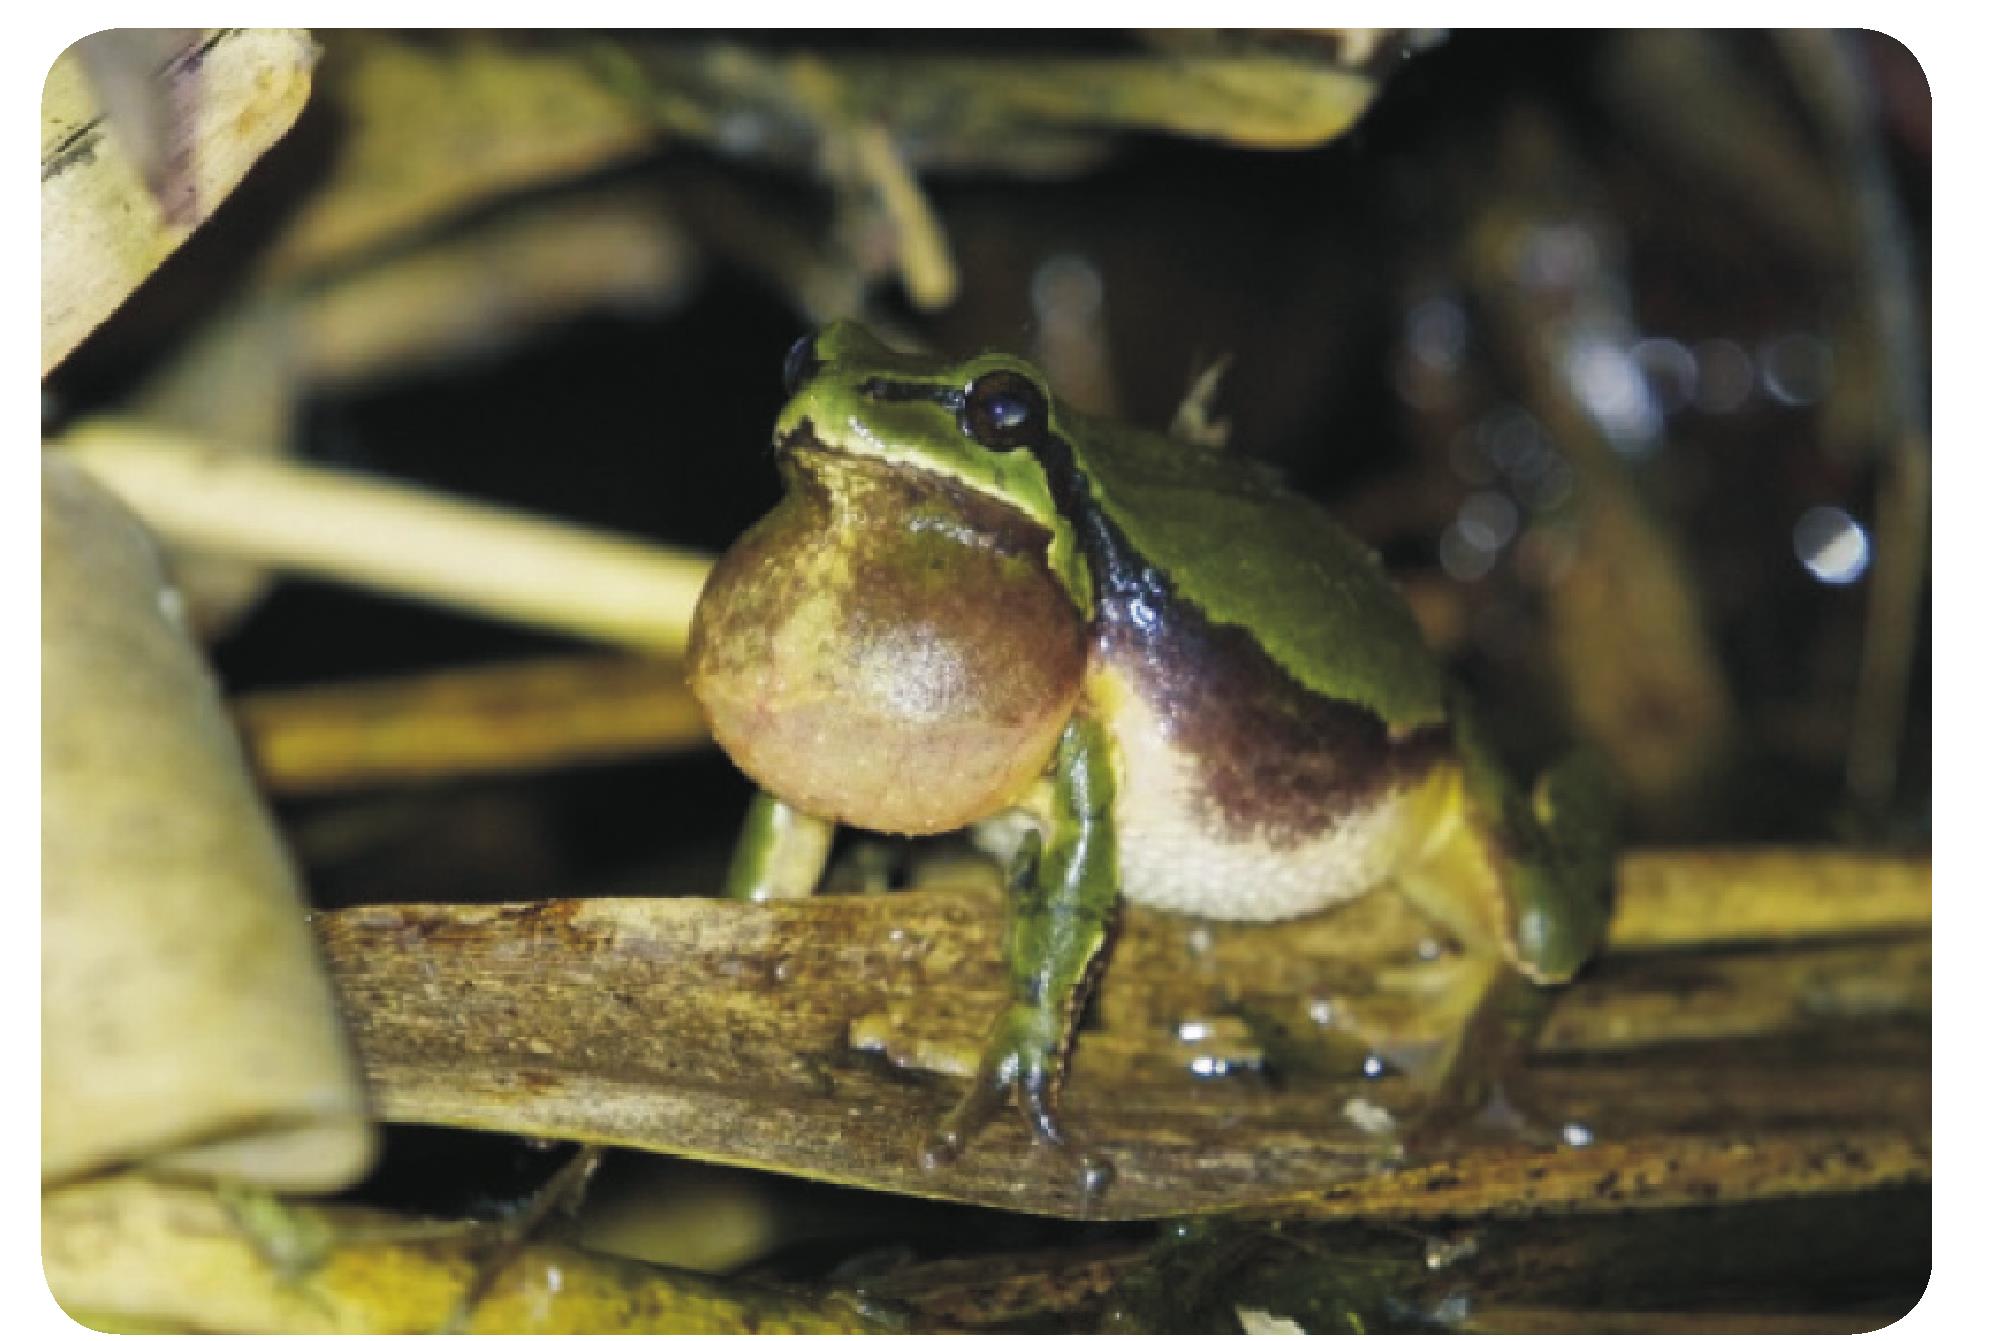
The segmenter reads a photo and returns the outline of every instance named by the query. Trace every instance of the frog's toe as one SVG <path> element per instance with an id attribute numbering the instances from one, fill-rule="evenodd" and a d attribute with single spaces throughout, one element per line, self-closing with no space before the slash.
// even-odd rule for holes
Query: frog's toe
<path id="1" fill-rule="evenodd" d="M 974 1134 L 988 1122 L 1000 1106 L 1007 1092 L 986 1083 L 983 1076 L 926 1137 L 920 1154 L 923 1167 L 936 1169 L 954 1162 L 967 1146 Z"/>
<path id="2" fill-rule="evenodd" d="M 1022 1071 L 1018 1084 L 1017 1099 L 1019 1108 L 1030 1124 L 1037 1140 L 1046 1145 L 1064 1145 L 1064 1137 L 1056 1118 L 1056 1096 L 1060 1074 L 1049 1058 L 1039 1056 Z"/>
<path id="3" fill-rule="evenodd" d="M 1430 1163 L 1458 1155 L 1470 1147 L 1487 1147 L 1498 1141 L 1544 1150 L 1590 1143 L 1587 1128 L 1579 1122 L 1552 1117 L 1530 1093 L 1511 1081 L 1489 1076 L 1483 1084 L 1468 1089 L 1446 1101 L 1435 1103 L 1414 1123 L 1404 1140 L 1405 1159 L 1412 1164 Z"/>
<path id="4" fill-rule="evenodd" d="M 1065 1142 L 1055 1113 L 1062 1072 L 1063 1032 L 1060 1021 L 1030 1007 L 1011 1007 L 998 1019 L 975 1077 L 965 1094 L 925 1142 L 922 1159 L 928 1168 L 951 1162 L 1002 1108 L 1011 1104 L 1022 1114 L 1038 1144 L 1061 1145 Z"/>
<path id="5" fill-rule="evenodd" d="M 1497 1081 L 1488 1088 L 1479 1107 L 1468 1115 L 1468 1124 L 1475 1129 L 1509 1138 L 1538 1147 L 1552 1147 L 1561 1144 L 1561 1125 L 1547 1117 L 1537 1105 L 1519 1098 L 1517 1091 Z"/>

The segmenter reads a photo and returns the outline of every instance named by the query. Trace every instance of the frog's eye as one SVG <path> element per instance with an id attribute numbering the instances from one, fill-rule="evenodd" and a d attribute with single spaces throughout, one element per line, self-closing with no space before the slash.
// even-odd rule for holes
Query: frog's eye
<path id="1" fill-rule="evenodd" d="M 1048 407 L 1042 393 L 1033 381 L 1019 373 L 1003 369 L 984 374 L 971 383 L 964 392 L 959 414 L 961 431 L 989 449 L 1000 450 L 1039 445 L 1047 435 Z"/>
<path id="2" fill-rule="evenodd" d="M 795 395 L 806 381 L 822 366 L 822 361 L 815 354 L 815 335 L 809 332 L 796 340 L 789 349 L 783 364 L 783 384 L 786 396 Z"/>

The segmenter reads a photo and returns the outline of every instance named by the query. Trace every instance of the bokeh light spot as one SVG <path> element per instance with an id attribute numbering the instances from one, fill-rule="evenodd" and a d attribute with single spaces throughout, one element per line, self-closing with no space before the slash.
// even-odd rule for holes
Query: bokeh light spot
<path id="1" fill-rule="evenodd" d="M 1793 529 L 1794 551 L 1799 561 L 1816 580 L 1832 585 L 1848 585 L 1858 580 L 1869 567 L 1871 548 L 1868 534 L 1858 521 L 1843 509 L 1823 505 L 1810 508 L 1798 518 Z"/>
<path id="2" fill-rule="evenodd" d="M 1695 402 L 1698 408 L 1709 413 L 1729 413 L 1741 408 L 1754 389 L 1756 370 L 1748 353 L 1735 341 L 1718 338 L 1703 341 L 1695 347 L 1694 353 L 1699 371 L 1699 379 Z"/>

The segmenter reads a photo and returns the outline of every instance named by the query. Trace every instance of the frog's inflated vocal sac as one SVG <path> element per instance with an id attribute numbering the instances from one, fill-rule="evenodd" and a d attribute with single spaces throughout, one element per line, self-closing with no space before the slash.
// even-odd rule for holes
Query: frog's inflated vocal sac
<path id="1" fill-rule="evenodd" d="M 690 678 L 720 744 L 761 789 L 728 882 L 740 897 L 805 894 L 819 881 L 833 824 L 920 835 L 965 827 L 1013 848 L 1005 954 L 1012 999 L 994 1024 L 975 1083 L 939 1134 L 949 1152 L 1011 1095 L 1044 1139 L 1059 1140 L 1055 1106 L 1075 1023 L 1101 960 L 1119 897 L 1209 918 L 1264 920 L 1301 915 L 1391 885 L 1466 948 L 1541 984 L 1572 976 L 1604 927 L 1611 857 L 1600 793 L 1567 770 L 1549 776 L 1530 799 L 1496 765 L 1373 554 L 1254 461 L 1077 413 L 1054 398 L 1034 365 L 997 353 L 954 362 L 896 352 L 845 322 L 793 347 L 775 439 L 785 498 L 720 560 L 700 601 L 690 648 Z"/>

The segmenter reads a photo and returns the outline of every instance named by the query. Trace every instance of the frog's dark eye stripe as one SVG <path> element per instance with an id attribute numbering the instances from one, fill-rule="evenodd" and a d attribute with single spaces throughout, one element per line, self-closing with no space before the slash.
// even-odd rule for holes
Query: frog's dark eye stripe
<path id="1" fill-rule="evenodd" d="M 815 353 L 815 334 L 809 333 L 798 338 L 791 346 L 784 360 L 782 377 L 785 395 L 796 395 L 800 389 L 825 363 Z"/>
<path id="2" fill-rule="evenodd" d="M 1014 371 L 1003 369 L 982 374 L 966 388 L 959 410 L 960 431 L 991 450 L 1006 450 L 1021 447 L 1037 448 L 1045 441 L 1048 427 L 1048 406 L 1040 389 L 1032 380 Z"/>
<path id="3" fill-rule="evenodd" d="M 860 383 L 857 389 L 865 399 L 882 402 L 929 400 L 955 412 L 958 408 L 963 394 L 958 388 L 931 383 L 899 382 L 877 377 Z"/>

